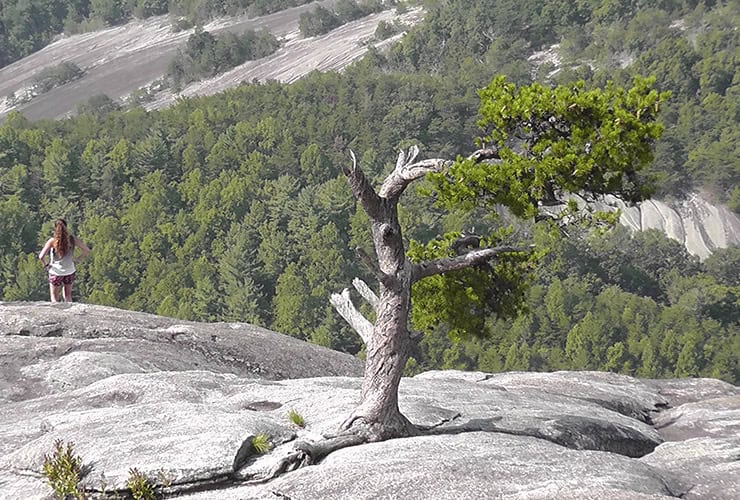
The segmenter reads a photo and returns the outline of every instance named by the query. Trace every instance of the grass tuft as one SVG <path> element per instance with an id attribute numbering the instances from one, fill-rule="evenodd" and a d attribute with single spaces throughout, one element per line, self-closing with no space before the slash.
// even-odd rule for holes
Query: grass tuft
<path id="1" fill-rule="evenodd" d="M 305 426 L 305 421 L 303 417 L 303 416 L 293 409 L 290 409 L 287 414 L 288 419 L 294 424 L 302 428 Z"/>
<path id="2" fill-rule="evenodd" d="M 262 433 L 257 435 L 252 438 L 252 446 L 256 453 L 260 454 L 264 454 L 272 448 L 272 444 L 270 441 L 270 437 L 266 434 Z"/>
<path id="3" fill-rule="evenodd" d="M 126 482 L 126 486 L 129 490 L 134 500 L 156 500 L 153 485 L 145 475 L 135 468 L 131 468 L 129 471 L 129 476 Z"/>

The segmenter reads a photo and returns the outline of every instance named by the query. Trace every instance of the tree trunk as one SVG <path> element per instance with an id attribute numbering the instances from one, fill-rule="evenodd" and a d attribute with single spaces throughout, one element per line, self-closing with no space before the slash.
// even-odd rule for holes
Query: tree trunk
<path id="1" fill-rule="evenodd" d="M 398 406 L 398 390 L 410 349 L 410 340 L 407 326 L 410 308 L 411 266 L 406 260 L 400 226 L 397 215 L 397 204 L 395 200 L 385 200 L 383 209 L 378 212 L 379 220 L 373 221 L 372 232 L 380 271 L 387 279 L 381 280 L 379 302 L 376 319 L 371 338 L 366 346 L 366 362 L 360 404 L 354 411 L 347 424 L 352 425 L 356 420 L 362 419 L 361 430 L 371 442 L 415 434 L 415 428 L 401 413 Z"/>
<path id="2" fill-rule="evenodd" d="M 400 412 L 398 405 L 398 388 L 409 353 L 409 337 L 406 325 L 409 311 L 409 282 L 405 279 L 398 289 L 382 289 L 380 307 L 371 342 L 367 347 L 365 370 L 361 396 L 361 403 L 355 413 L 360 412 L 369 428 L 371 440 L 379 440 L 411 434 L 413 427 L 410 423 Z"/>

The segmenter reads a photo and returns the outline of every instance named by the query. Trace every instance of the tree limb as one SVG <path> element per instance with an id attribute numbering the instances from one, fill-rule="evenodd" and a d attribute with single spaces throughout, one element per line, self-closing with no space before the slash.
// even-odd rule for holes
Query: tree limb
<path id="1" fill-rule="evenodd" d="M 379 191 L 379 196 L 383 198 L 392 199 L 399 197 L 410 183 L 425 176 L 428 173 L 438 173 L 443 171 L 454 163 L 451 159 L 428 159 L 413 163 L 413 161 L 418 154 L 418 146 L 413 146 L 409 151 L 408 158 L 402 151 L 399 155 L 394 171 L 385 179 Z M 494 159 L 501 159 L 496 148 L 483 148 L 471 154 L 468 159 L 478 163 Z"/>
<path id="2" fill-rule="evenodd" d="M 416 264 L 412 272 L 412 282 L 414 282 L 427 277 L 470 267 L 476 264 L 488 261 L 500 254 L 504 253 L 523 252 L 530 251 L 533 245 L 527 247 L 522 247 L 502 246 L 479 249 L 472 250 L 460 256 L 443 258 L 432 261 Z"/>
<path id="3" fill-rule="evenodd" d="M 497 148 L 493 147 L 485 148 L 477 150 L 470 155 L 469 154 L 468 159 L 473 160 L 477 163 L 483 162 L 487 160 L 500 160 L 501 158 L 499 152 Z"/>
<path id="4" fill-rule="evenodd" d="M 396 168 L 385 180 L 379 191 L 381 197 L 389 199 L 394 199 L 399 197 L 410 183 L 418 179 L 423 177 L 428 173 L 441 172 L 453 163 L 451 160 L 435 159 L 430 159 L 407 165 L 400 169 Z"/>
<path id="5" fill-rule="evenodd" d="M 341 293 L 333 293 L 330 298 L 330 303 L 335 309 L 359 335 L 367 346 L 372 336 L 374 325 L 357 310 L 351 300 L 350 296 L 349 289 L 345 288 Z"/>
<path id="6" fill-rule="evenodd" d="M 356 158 L 354 152 L 350 149 L 350 155 L 352 159 L 352 167 L 343 167 L 343 171 L 347 178 L 355 198 L 359 201 L 363 208 L 370 218 L 374 219 L 378 219 L 380 215 L 381 199 L 375 191 L 370 182 L 357 164 Z"/>
<path id="7" fill-rule="evenodd" d="M 373 308 L 377 312 L 379 307 L 380 301 L 378 297 L 370 287 L 362 280 L 356 277 L 352 281 L 353 286 L 360 294 Z"/>

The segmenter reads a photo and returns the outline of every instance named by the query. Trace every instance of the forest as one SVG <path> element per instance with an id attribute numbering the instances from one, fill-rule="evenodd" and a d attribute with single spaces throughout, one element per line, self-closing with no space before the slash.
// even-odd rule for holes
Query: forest
<path id="1" fill-rule="evenodd" d="M 494 1 L 425 2 L 426 19 L 386 52 L 374 50 L 341 73 L 313 73 L 296 83 L 249 83 L 215 96 L 179 100 L 172 108 L 150 112 L 138 107 L 123 110 L 97 95 L 70 120 L 32 122 L 12 112 L 0 126 L 0 297 L 4 300 L 48 300 L 48 289 L 36 255 L 50 234 L 54 217 L 65 216 L 73 232 L 93 250 L 79 266 L 75 300 L 200 321 L 245 321 L 362 357 L 361 341 L 329 305 L 328 296 L 347 287 L 355 276 L 374 281 L 352 252 L 356 246 L 371 252 L 369 228 L 340 170 L 352 149 L 370 180 L 379 182 L 392 168 L 399 149 L 418 144 L 424 157 L 454 157 L 474 150 L 480 89 L 501 73 L 514 83 L 554 85 L 581 79 L 586 87 L 601 87 L 611 80 L 628 87 L 635 75 L 653 76 L 656 88 L 672 92 L 659 114 L 665 128 L 646 176 L 661 199 L 699 190 L 740 212 L 738 110 L 740 83 L 736 71 L 738 3 L 668 0 Z M 740 248 L 722 249 L 701 263 L 679 244 L 654 231 L 631 235 L 626 229 L 554 228 L 545 222 L 457 210 L 441 212 L 421 188 L 404 194 L 401 217 L 406 239 L 424 242 L 448 231 L 499 231 L 512 240 L 533 238 L 543 255 L 526 286 L 525 311 L 513 320 L 461 310 L 471 320 L 469 329 L 452 328 L 451 321 L 431 322 L 421 314 L 412 315 L 412 327 L 425 333 L 406 372 L 438 368 L 494 371 L 517 370 L 596 369 L 647 377 L 710 376 L 738 383 Z M 422 311 L 435 298 L 434 282 L 417 284 L 413 299 Z M 539 63 L 528 56 L 558 43 L 561 64 Z M 8 36 L 7 5 L 0 10 L 1 36 Z"/>

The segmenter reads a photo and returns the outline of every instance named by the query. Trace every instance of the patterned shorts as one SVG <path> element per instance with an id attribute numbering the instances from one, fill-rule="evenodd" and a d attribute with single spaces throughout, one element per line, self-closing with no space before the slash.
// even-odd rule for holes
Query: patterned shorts
<path id="1" fill-rule="evenodd" d="M 56 287 L 60 287 L 66 284 L 72 284 L 75 279 L 75 273 L 64 276 L 58 276 L 49 274 L 49 283 Z"/>

